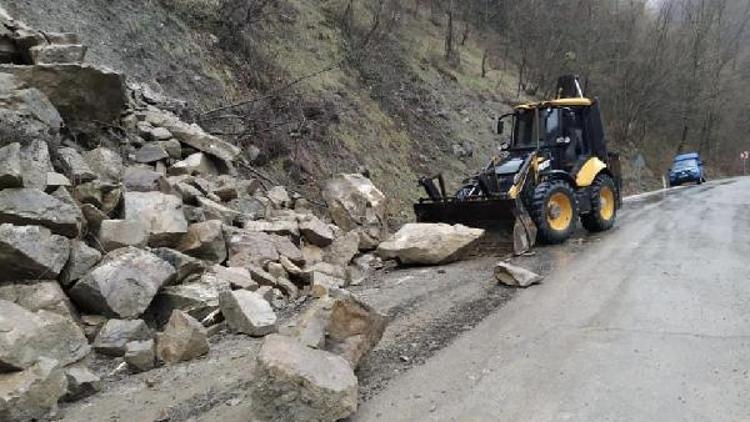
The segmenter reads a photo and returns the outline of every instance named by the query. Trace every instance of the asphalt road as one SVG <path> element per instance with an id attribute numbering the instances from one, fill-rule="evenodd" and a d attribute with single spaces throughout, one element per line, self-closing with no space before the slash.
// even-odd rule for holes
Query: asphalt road
<path id="1" fill-rule="evenodd" d="M 567 256 L 564 245 L 556 247 L 554 269 L 542 285 L 529 288 L 424 363 L 391 381 L 384 391 L 363 404 L 352 421 L 578 421 L 697 421 L 750 421 L 750 179 L 736 179 L 673 190 L 632 200 L 621 213 L 616 230 L 589 238 L 581 252 Z"/>

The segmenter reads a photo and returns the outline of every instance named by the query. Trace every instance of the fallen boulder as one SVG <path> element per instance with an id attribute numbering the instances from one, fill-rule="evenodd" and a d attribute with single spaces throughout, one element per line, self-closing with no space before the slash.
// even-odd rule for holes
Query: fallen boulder
<path id="1" fill-rule="evenodd" d="M 76 311 L 69 299 L 62 289 L 59 283 L 54 280 L 43 281 L 37 280 L 21 281 L 10 284 L 0 284 L 0 299 L 15 303 L 32 312 L 43 310 L 61 315 L 71 320 L 76 320 L 78 316 Z"/>
<path id="2" fill-rule="evenodd" d="M 74 302 L 82 308 L 90 312 L 117 318 L 137 318 L 145 311 L 160 288 L 174 276 L 175 270 L 171 265 L 149 252 L 132 247 L 124 247 L 108 253 L 99 265 L 76 284 L 69 293 Z"/>
<path id="3" fill-rule="evenodd" d="M 64 365 L 76 362 L 86 356 L 90 350 L 86 339 L 82 330 L 70 319 L 55 313 L 44 311 L 32 312 L 20 306 L 5 300 L 0 300 L 0 373 L 25 369 L 32 365 L 42 356 L 53 359 Z"/>
<path id="4" fill-rule="evenodd" d="M 387 236 L 386 215 L 386 198 L 381 191 L 377 189 L 370 180 L 360 174 L 341 174 L 328 181 L 323 190 L 322 194 L 332 218 L 337 225 L 346 231 L 358 231 L 360 235 L 360 250 L 372 250 Z"/>
<path id="5" fill-rule="evenodd" d="M 149 339 L 150 340 L 137 341 L 133 341 L 126 344 L 124 359 L 125 361 L 133 372 L 143 372 L 148 371 L 154 368 L 156 364 L 155 344 L 153 340 Z"/>
<path id="6" fill-rule="evenodd" d="M 334 235 L 331 229 L 319 219 L 311 214 L 299 220 L 299 230 L 302 235 L 308 242 L 321 247 L 325 247 L 331 244 L 334 240 Z"/>
<path id="7" fill-rule="evenodd" d="M 19 80 L 42 91 L 63 117 L 69 126 L 76 126 L 80 123 L 103 122 L 112 122 L 119 118 L 127 103 L 127 97 L 124 82 L 124 78 L 121 74 L 96 66 L 84 64 L 51 64 L 47 65 L 24 66 L 6 65 L 0 66 L 0 72 L 12 74 Z"/>
<path id="8" fill-rule="evenodd" d="M 23 187 L 22 161 L 21 156 L 21 147 L 19 143 L 13 143 L 0 148 L 0 189 Z"/>
<path id="9" fill-rule="evenodd" d="M 223 223 L 219 220 L 209 220 L 209 221 L 193 224 L 188 227 L 187 233 L 178 244 L 176 249 L 193 257 L 216 263 L 221 263 L 225 261 L 227 257 L 227 252 L 226 243 L 223 232 Z"/>
<path id="10" fill-rule="evenodd" d="M 97 335 L 93 343 L 94 350 L 102 354 L 115 357 L 122 356 L 125 354 L 127 344 L 134 341 L 143 341 L 151 339 L 152 335 L 151 331 L 143 320 L 127 320 L 111 319 L 106 322 Z"/>
<path id="11" fill-rule="evenodd" d="M 63 401 L 76 401 L 93 395 L 101 389 L 101 381 L 99 377 L 86 367 L 81 365 L 76 365 L 64 369 L 65 376 L 67 380 L 67 389 L 65 394 L 62 398 Z"/>
<path id="12" fill-rule="evenodd" d="M 253 292 L 245 290 L 238 290 L 236 291 L 225 291 L 220 294 L 220 309 L 230 327 L 235 331 L 253 336 L 264 336 L 277 331 L 277 318 L 270 304 L 261 296 Z"/>
<path id="13" fill-rule="evenodd" d="M 41 419 L 56 405 L 58 401 L 66 392 L 67 381 L 64 373 L 58 362 L 54 359 L 40 358 L 34 365 L 22 371 L 4 374 L 0 374 L 0 421 L 28 421 Z"/>
<path id="14" fill-rule="evenodd" d="M 219 308 L 219 296 L 222 291 L 231 289 L 229 283 L 215 279 L 205 272 L 199 280 L 179 285 L 165 287 L 159 292 L 146 313 L 148 319 L 153 321 L 159 326 L 163 325 L 170 318 L 174 311 L 180 310 L 199 320 L 203 320 L 208 315 Z"/>
<path id="15" fill-rule="evenodd" d="M 208 336 L 205 328 L 198 321 L 182 311 L 176 310 L 172 314 L 163 332 L 157 334 L 156 339 L 156 344 L 157 356 L 163 361 L 168 364 L 191 360 L 197 357 L 207 354 L 209 350 Z"/>
<path id="16" fill-rule="evenodd" d="M 89 182 L 97 178 L 97 175 L 91 169 L 85 161 L 82 155 L 73 148 L 68 147 L 58 148 L 57 153 L 59 161 L 60 169 L 66 176 L 77 184 Z"/>
<path id="17" fill-rule="evenodd" d="M 103 220 L 100 225 L 98 235 L 99 245 L 106 253 L 127 246 L 143 247 L 147 244 L 148 236 L 146 229 L 140 222 L 132 220 Z"/>
<path id="18" fill-rule="evenodd" d="M 524 268 L 513 265 L 507 262 L 500 262 L 496 264 L 494 271 L 494 275 L 498 282 L 509 286 L 518 287 L 527 287 L 541 282 L 544 277 Z"/>
<path id="19" fill-rule="evenodd" d="M 118 183 L 122 176 L 124 170 L 122 157 L 116 152 L 104 147 L 98 147 L 83 154 L 83 158 L 89 167 L 102 181 L 107 182 Z"/>
<path id="20" fill-rule="evenodd" d="M 432 265 L 443 264 L 460 259 L 461 255 L 484 234 L 484 230 L 471 228 L 461 225 L 451 225 L 440 223 L 411 223 L 405 225 L 388 240 L 380 244 L 377 249 L 377 254 L 384 259 L 396 259 L 403 264 L 413 264 Z"/>
<path id="21" fill-rule="evenodd" d="M 62 125 L 62 119 L 58 111 L 44 94 L 39 89 L 26 87 L 21 80 L 0 70 L 0 145 L 17 142 L 24 146 L 36 141 L 46 145 L 47 141 L 56 141 Z"/>
<path id="22" fill-rule="evenodd" d="M 0 224 L 0 268 L 4 269 L 0 274 L 0 281 L 43 279 L 55 279 L 60 274 L 68 259 L 70 250 L 69 240 L 62 236 L 52 234 L 49 229 L 37 226 L 15 226 L 11 224 Z"/>
<path id="23" fill-rule="evenodd" d="M 273 422 L 299 421 L 318 422 L 328 422 L 343 419 L 357 411 L 358 380 L 347 361 L 341 357 L 328 352 L 312 349 L 289 337 L 272 335 L 265 338 L 261 351 L 258 357 L 252 394 L 254 410 L 260 417 Z"/>
<path id="24" fill-rule="evenodd" d="M 18 225 L 35 225 L 48 228 L 55 234 L 63 235 L 69 237 L 77 237 L 80 231 L 81 215 L 77 208 L 39 190 L 22 188 L 0 190 L 0 223 L 8 223 Z"/>
<path id="25" fill-rule="evenodd" d="M 67 264 L 60 279 L 61 283 L 67 287 L 84 276 L 101 260 L 102 256 L 98 250 L 88 246 L 85 242 L 78 240 L 72 240 L 70 246 L 70 256 Z"/>
<path id="26" fill-rule="evenodd" d="M 124 203 L 123 210 L 125 219 L 138 222 L 148 229 L 149 235 L 149 245 L 156 247 L 161 246 L 171 246 L 176 244 L 187 231 L 188 227 L 182 208 L 182 201 L 179 197 L 158 192 L 125 192 L 124 197 Z"/>

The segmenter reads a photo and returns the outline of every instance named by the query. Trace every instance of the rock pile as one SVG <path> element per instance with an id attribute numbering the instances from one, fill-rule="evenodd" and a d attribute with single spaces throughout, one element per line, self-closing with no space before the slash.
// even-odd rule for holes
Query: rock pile
<path id="1" fill-rule="evenodd" d="M 97 392 L 100 382 L 82 361 L 91 352 L 125 361 L 133 373 L 200 357 L 209 352 L 209 334 L 222 325 L 251 336 L 266 336 L 279 330 L 276 311 L 313 295 L 322 299 L 313 306 L 311 326 L 324 327 L 311 349 L 294 337 L 271 336 L 261 353 L 269 388 L 280 390 L 300 383 L 306 366 L 321 362 L 332 372 L 310 378 L 323 402 L 298 411 L 316 416 L 312 420 L 331 420 L 348 415 L 356 408 L 356 380 L 352 367 L 381 337 L 385 319 L 352 299 L 330 299 L 347 295 L 341 288 L 358 281 L 378 259 L 371 253 L 386 236 L 384 196 L 369 180 L 357 175 L 338 175 L 323 190 L 334 224 L 310 212 L 305 200 L 278 185 L 267 189 L 256 179 L 239 177 L 235 165 L 242 150 L 165 110 L 118 73 L 84 63 L 86 50 L 74 34 L 42 33 L 12 19 L 0 7 L 0 420 L 15 421 L 44 417 L 60 400 L 75 400 Z M 335 398 L 336 409 L 325 407 Z M 304 339 L 315 336 L 302 329 Z"/>

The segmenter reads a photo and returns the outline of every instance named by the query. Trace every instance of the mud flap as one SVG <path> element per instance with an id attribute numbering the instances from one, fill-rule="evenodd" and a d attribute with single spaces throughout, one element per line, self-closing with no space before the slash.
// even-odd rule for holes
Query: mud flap
<path id="1" fill-rule="evenodd" d="M 535 244 L 537 233 L 537 229 L 521 200 L 517 198 L 515 201 L 514 216 L 515 214 L 515 221 L 513 229 L 513 246 L 515 255 L 520 255 L 531 250 Z"/>

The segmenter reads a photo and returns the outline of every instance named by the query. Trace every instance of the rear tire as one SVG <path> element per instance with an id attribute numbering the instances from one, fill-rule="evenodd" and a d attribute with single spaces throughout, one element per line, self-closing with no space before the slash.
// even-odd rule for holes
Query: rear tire
<path id="1" fill-rule="evenodd" d="M 612 178 L 606 174 L 599 174 L 595 179 L 590 189 L 591 195 L 591 211 L 581 216 L 582 225 L 590 232 L 599 232 L 608 230 L 615 224 L 617 210 L 616 187 Z"/>
<path id="2" fill-rule="evenodd" d="M 564 242 L 575 232 L 578 212 L 574 191 L 568 183 L 562 180 L 553 180 L 553 181 L 541 183 L 534 191 L 532 203 L 532 217 L 537 227 L 537 238 L 540 243 L 557 244 Z"/>

